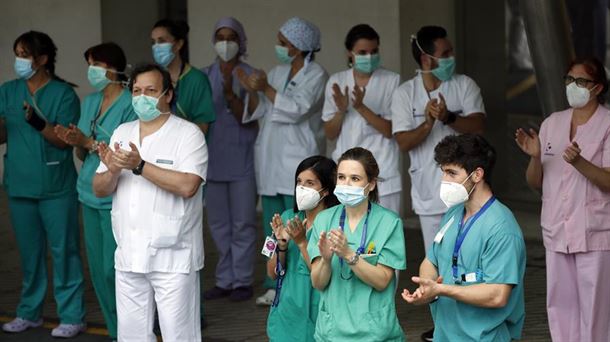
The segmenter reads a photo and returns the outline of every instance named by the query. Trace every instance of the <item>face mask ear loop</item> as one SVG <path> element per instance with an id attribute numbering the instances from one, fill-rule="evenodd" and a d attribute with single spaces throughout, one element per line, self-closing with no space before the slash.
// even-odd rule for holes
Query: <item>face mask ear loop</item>
<path id="1" fill-rule="evenodd" d="M 473 175 L 475 171 L 473 171 L 461 184 L 461 185 L 465 185 L 463 184 Z M 468 196 L 470 196 L 470 195 L 474 190 L 477 184 L 478 183 L 475 183 L 472 188 L 468 193 Z"/>

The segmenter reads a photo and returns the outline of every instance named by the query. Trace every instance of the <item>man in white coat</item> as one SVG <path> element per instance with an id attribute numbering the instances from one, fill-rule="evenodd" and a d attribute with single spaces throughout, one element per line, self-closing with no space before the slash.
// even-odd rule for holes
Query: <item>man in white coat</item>
<path id="1" fill-rule="evenodd" d="M 434 160 L 434 147 L 447 135 L 463 133 L 483 134 L 485 118 L 485 112 L 479 88 L 473 80 L 465 75 L 454 74 L 455 66 L 454 51 L 445 29 L 437 26 L 423 26 L 411 40 L 413 56 L 420 67 L 416 76 L 402 84 L 394 93 L 392 101 L 392 130 L 401 151 L 408 151 L 410 158 L 411 195 L 413 208 L 420 221 L 426 253 L 431 246 L 443 215 L 448 209 L 439 197 L 442 172 Z M 431 341 L 432 335 L 429 331 L 426 337 Z"/>
<path id="2" fill-rule="evenodd" d="M 202 209 L 201 193 L 207 170 L 207 148 L 203 134 L 197 126 L 172 114 L 170 108 L 173 92 L 170 75 L 157 65 L 145 65 L 135 69 L 131 77 L 132 103 L 139 120 L 120 125 L 111 136 L 110 146 L 102 145 L 98 148 L 101 161 L 93 182 L 94 191 L 98 197 L 113 195 L 112 226 L 117 245 L 115 255 L 118 337 L 119 341 L 156 341 L 153 329 L 155 306 L 157 310 L 163 339 L 169 341 L 201 341 L 199 271 L 203 268 Z"/>

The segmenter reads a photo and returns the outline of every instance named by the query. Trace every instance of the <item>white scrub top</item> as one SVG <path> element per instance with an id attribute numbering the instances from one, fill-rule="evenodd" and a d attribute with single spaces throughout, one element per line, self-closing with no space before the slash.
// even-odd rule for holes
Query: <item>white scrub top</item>
<path id="1" fill-rule="evenodd" d="M 203 211 L 201 188 L 192 198 L 183 198 L 159 187 L 141 176 L 134 175 L 131 170 L 123 170 L 119 178 L 112 204 L 112 227 L 117 246 L 115 254 L 115 269 L 119 271 L 141 273 L 158 272 L 189 273 L 203 268 L 204 256 L 202 229 L 202 215 Z M 129 142 L 133 142 L 137 147 L 143 160 L 159 167 L 186 173 L 194 174 L 206 180 L 208 154 L 204 136 L 196 125 L 170 114 L 170 117 L 158 131 L 144 138 L 140 146 L 139 139 L 140 120 L 121 124 L 114 132 L 110 141 L 110 147 L 116 142 L 122 143 L 125 149 L 129 150 Z M 100 163 L 96 173 L 102 173 L 108 170 L 104 163 Z"/>
<path id="2" fill-rule="evenodd" d="M 455 75 L 447 81 L 441 83 L 440 87 L 428 94 L 424 86 L 422 77 L 420 73 L 416 77 L 403 83 L 394 93 L 391 108 L 392 116 L 393 134 L 400 132 L 413 130 L 425 121 L 425 106 L 431 98 L 440 98 L 439 93 L 445 98 L 447 109 L 463 117 L 476 113 L 485 113 L 480 89 L 472 79 L 464 75 Z M 448 209 L 440 199 L 440 186 L 442 175 L 441 170 L 434 160 L 434 148 L 446 135 L 460 134 L 448 125 L 436 121 L 428 137 L 420 145 L 409 151 L 410 160 L 411 194 L 414 211 L 419 215 L 435 215 L 445 213 Z"/>
<path id="3" fill-rule="evenodd" d="M 243 123 L 247 123 L 259 119 L 260 129 L 254 148 L 255 156 L 255 169 L 258 193 L 267 196 L 275 196 L 279 194 L 294 195 L 294 174 L 299 163 L 307 157 L 319 154 L 319 148 L 315 138 L 319 130 L 323 91 L 328 75 L 320 65 L 314 62 L 310 62 L 307 67 L 304 67 L 288 82 L 291 66 L 287 64 L 278 65 L 269 72 L 267 77 L 270 85 L 276 90 L 275 103 L 271 102 L 262 92 L 258 92 L 259 104 L 252 115 L 248 114 L 246 105 L 244 109 Z"/>
<path id="4" fill-rule="evenodd" d="M 350 104 L 342 122 L 341 131 L 337 139 L 336 147 L 332 154 L 332 158 L 337 161 L 344 152 L 351 148 L 360 147 L 367 149 L 372 152 L 380 168 L 378 187 L 380 196 L 396 193 L 402 191 L 402 184 L 398 166 L 399 154 L 398 145 L 393 137 L 389 139 L 367 122 L 352 106 L 352 93 L 355 83 L 353 68 L 332 75 L 326 85 L 325 98 L 322 117 L 323 122 L 330 121 L 335 115 L 338 109 L 333 98 L 333 84 L 337 83 L 343 93 L 347 85 L 350 98 Z M 363 103 L 376 114 L 387 120 L 392 120 L 391 109 L 392 95 L 400 82 L 400 76 L 396 73 L 380 68 L 373 72 L 366 87 Z"/>

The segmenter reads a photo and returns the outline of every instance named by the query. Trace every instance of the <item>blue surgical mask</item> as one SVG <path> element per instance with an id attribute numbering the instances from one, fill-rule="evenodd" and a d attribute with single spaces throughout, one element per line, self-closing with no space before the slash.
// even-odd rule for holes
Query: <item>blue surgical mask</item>
<path id="1" fill-rule="evenodd" d="M 165 94 L 165 90 L 159 97 L 155 97 L 142 94 L 143 95 L 133 96 L 132 99 L 132 105 L 136 114 L 140 120 L 146 122 L 154 120 L 162 114 L 157 107 L 159 100 L 159 98 Z"/>
<path id="2" fill-rule="evenodd" d="M 276 56 L 281 63 L 284 64 L 289 64 L 294 60 L 295 56 L 289 56 L 288 49 L 288 48 L 278 45 L 276 45 L 275 48 Z"/>
<path id="3" fill-rule="evenodd" d="M 370 185 L 368 184 L 363 187 L 352 186 L 346 185 L 336 185 L 334 193 L 340 203 L 344 204 L 345 206 L 352 207 L 356 206 L 363 202 L 368 196 L 364 194 L 365 189 Z"/>
<path id="4" fill-rule="evenodd" d="M 435 77 L 442 81 L 446 81 L 450 79 L 453 75 L 455 70 L 455 59 L 453 56 L 446 58 L 435 58 L 438 63 L 438 67 L 430 71 Z"/>
<path id="5" fill-rule="evenodd" d="M 153 58 L 156 63 L 163 67 L 167 67 L 172 61 L 175 57 L 173 50 L 172 52 L 173 44 L 171 43 L 157 43 L 152 46 Z"/>
<path id="6" fill-rule="evenodd" d="M 354 69 L 358 71 L 366 74 L 370 74 L 374 72 L 380 65 L 380 56 L 378 53 L 374 54 L 358 55 L 355 53 L 353 53 L 354 57 L 354 61 L 353 65 Z"/>
<path id="7" fill-rule="evenodd" d="M 88 67 L 88 71 L 87 75 L 90 85 L 98 91 L 102 91 L 112 81 L 106 77 L 106 69 L 102 67 L 98 66 L 91 65 Z"/>
<path id="8" fill-rule="evenodd" d="M 14 65 L 14 69 L 18 77 L 27 80 L 31 78 L 36 72 L 37 71 L 32 69 L 32 60 L 26 58 L 16 57 Z"/>

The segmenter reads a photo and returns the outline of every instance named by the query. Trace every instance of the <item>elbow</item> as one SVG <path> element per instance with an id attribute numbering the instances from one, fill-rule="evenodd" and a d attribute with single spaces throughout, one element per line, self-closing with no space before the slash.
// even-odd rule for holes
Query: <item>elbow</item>
<path id="1" fill-rule="evenodd" d="M 399 149 L 402 152 L 407 152 L 411 150 L 411 146 L 407 142 L 402 139 L 396 139 Z"/>
<path id="2" fill-rule="evenodd" d="M 181 188 L 180 187 L 178 195 L 186 199 L 192 198 L 193 197 L 197 194 L 202 183 L 201 179 L 198 180 L 200 181 L 192 182 L 185 182 Z"/>
<path id="3" fill-rule="evenodd" d="M 382 133 L 384 137 L 388 139 L 392 139 L 393 138 L 393 134 L 392 134 L 391 130 L 387 131 L 386 131 Z"/>
<path id="4" fill-rule="evenodd" d="M 501 308 L 505 307 L 508 303 L 509 295 L 500 294 L 495 296 L 491 299 L 489 303 L 488 308 Z"/>
<path id="5" fill-rule="evenodd" d="M 313 278 L 312 279 L 312 287 L 317 290 L 320 291 L 321 291 L 325 290 L 326 286 L 325 284 L 322 284 L 318 281 Z"/>

